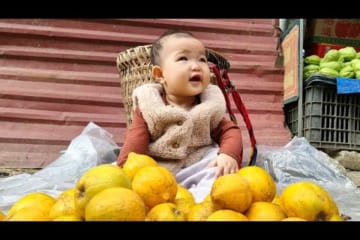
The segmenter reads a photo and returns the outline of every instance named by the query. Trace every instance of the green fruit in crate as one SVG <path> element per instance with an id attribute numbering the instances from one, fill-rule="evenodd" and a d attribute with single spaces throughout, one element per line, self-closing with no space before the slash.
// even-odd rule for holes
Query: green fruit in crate
<path id="1" fill-rule="evenodd" d="M 311 70 L 313 71 L 309 70 L 311 71 L 307 71 L 303 73 L 303 80 L 305 80 L 312 76 L 313 75 L 319 71 L 315 70 Z"/>
<path id="2" fill-rule="evenodd" d="M 355 71 L 356 71 L 360 70 L 360 59 L 353 59 L 350 63 L 352 67 L 354 70 Z"/>
<path id="3" fill-rule="evenodd" d="M 342 68 L 343 63 L 336 61 L 331 61 L 329 62 L 324 62 L 320 63 L 320 69 L 325 68 L 330 68 L 335 70 L 338 71 Z"/>
<path id="4" fill-rule="evenodd" d="M 338 51 L 339 50 L 333 49 L 329 50 L 324 56 L 322 60 L 321 58 L 321 62 L 327 62 L 336 61 L 338 60 L 340 55 Z"/>
<path id="5" fill-rule="evenodd" d="M 342 68 L 346 67 L 347 66 L 351 66 L 351 62 L 343 62 L 342 64 Z"/>
<path id="6" fill-rule="evenodd" d="M 339 76 L 342 77 L 348 78 L 352 78 L 356 75 L 355 74 L 352 67 L 351 66 L 347 66 L 343 68 L 342 68 L 339 73 Z"/>
<path id="7" fill-rule="evenodd" d="M 356 79 L 360 79 L 360 70 L 355 72 L 355 77 Z"/>
<path id="8" fill-rule="evenodd" d="M 321 58 L 319 56 L 315 55 L 310 55 L 312 56 L 308 56 L 304 58 L 304 63 L 308 65 L 319 65 Z"/>
<path id="9" fill-rule="evenodd" d="M 303 68 L 303 80 L 305 80 L 311 76 L 319 71 L 319 67 L 320 66 L 316 65 L 310 64 L 312 65 L 308 65 Z"/>
<path id="10" fill-rule="evenodd" d="M 337 77 L 335 76 L 339 76 L 339 72 L 331 68 L 323 68 L 319 70 L 319 73 L 327 75 Z"/>
<path id="11" fill-rule="evenodd" d="M 321 68 L 317 65 L 316 65 L 310 64 L 312 65 L 308 65 L 303 68 L 304 73 L 305 72 L 310 71 L 317 71 Z"/>
<path id="12" fill-rule="evenodd" d="M 338 50 L 339 54 L 340 54 L 339 58 L 343 58 L 346 61 L 350 61 L 355 58 L 357 54 L 355 49 L 353 47 L 347 46 L 349 47 L 342 48 Z"/>
<path id="13" fill-rule="evenodd" d="M 355 59 L 356 57 L 356 59 L 360 59 L 360 52 L 357 52 Z"/>

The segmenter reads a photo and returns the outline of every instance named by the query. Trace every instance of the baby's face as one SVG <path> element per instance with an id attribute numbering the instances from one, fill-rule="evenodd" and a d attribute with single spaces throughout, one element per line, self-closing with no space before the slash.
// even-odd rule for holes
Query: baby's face
<path id="1" fill-rule="evenodd" d="M 207 61 L 206 54 L 206 50 L 203 44 L 198 40 L 194 38 L 186 36 L 170 36 L 164 40 L 163 47 L 160 53 L 160 57 L 161 61 L 160 66 L 162 71 L 163 81 L 163 86 L 165 87 L 167 94 L 183 97 L 194 96 L 198 95 L 206 89 L 210 82 L 210 70 Z"/>

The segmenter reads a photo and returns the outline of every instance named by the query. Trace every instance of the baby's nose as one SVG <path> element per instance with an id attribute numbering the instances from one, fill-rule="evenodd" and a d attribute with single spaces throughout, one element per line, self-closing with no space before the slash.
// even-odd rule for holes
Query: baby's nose
<path id="1" fill-rule="evenodd" d="M 201 69 L 200 68 L 200 65 L 198 61 L 192 61 L 191 64 L 191 68 L 197 70 Z"/>

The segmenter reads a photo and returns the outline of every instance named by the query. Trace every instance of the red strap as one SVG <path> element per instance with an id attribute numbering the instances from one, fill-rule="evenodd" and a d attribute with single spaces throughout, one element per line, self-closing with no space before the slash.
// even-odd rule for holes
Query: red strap
<path id="1" fill-rule="evenodd" d="M 228 92 L 230 92 L 237 108 L 241 114 L 248 130 L 249 135 L 252 149 L 250 153 L 249 161 L 248 165 L 255 165 L 256 163 L 257 154 L 256 139 L 254 134 L 252 125 L 247 111 L 243 103 L 239 94 L 234 86 L 231 82 L 228 76 L 227 71 L 224 70 L 223 76 L 221 76 L 218 66 L 212 66 L 213 73 L 216 75 L 217 83 L 223 93 L 226 102 L 226 106 L 230 116 L 230 119 L 237 124 L 238 124 L 235 116 L 231 108 L 230 99 L 229 101 Z M 241 158 L 242 160 L 242 155 Z"/>
<path id="2" fill-rule="evenodd" d="M 231 120 L 237 124 L 238 124 L 235 116 L 231 108 L 231 104 L 225 89 L 225 86 L 221 78 L 219 70 L 217 66 L 215 66 L 214 68 L 213 66 L 213 71 L 216 77 L 218 86 L 219 86 L 225 98 L 227 110 L 228 110 L 230 117 Z"/>

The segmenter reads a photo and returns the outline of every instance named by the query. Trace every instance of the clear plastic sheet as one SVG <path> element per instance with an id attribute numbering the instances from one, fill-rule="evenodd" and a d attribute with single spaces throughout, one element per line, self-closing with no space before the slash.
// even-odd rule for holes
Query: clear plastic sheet
<path id="1" fill-rule="evenodd" d="M 14 203 L 24 195 L 34 192 L 43 192 L 55 197 L 65 190 L 74 187 L 77 181 L 82 174 L 93 166 L 104 163 L 110 163 L 116 161 L 117 156 L 116 152 L 120 149 L 112 139 L 113 136 L 95 124 L 90 122 L 83 130 L 80 135 L 73 139 L 66 150 L 61 154 L 59 158 L 44 168 L 33 174 L 20 174 L 5 178 L 0 178 L 0 208 L 5 214 Z"/>
<path id="2" fill-rule="evenodd" d="M 350 221 L 360 221 L 360 191 L 357 187 L 346 175 L 346 170 L 335 160 L 331 158 L 325 153 L 310 145 L 304 137 L 294 137 L 287 145 L 281 148 L 274 148 L 263 146 L 259 146 L 259 153 L 257 165 L 264 167 L 276 180 L 278 193 L 281 194 L 282 191 L 288 184 L 300 181 L 309 181 L 317 183 L 329 192 L 338 205 L 340 213 L 350 217 Z"/>

